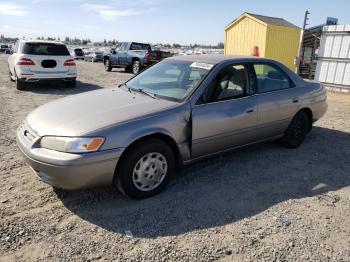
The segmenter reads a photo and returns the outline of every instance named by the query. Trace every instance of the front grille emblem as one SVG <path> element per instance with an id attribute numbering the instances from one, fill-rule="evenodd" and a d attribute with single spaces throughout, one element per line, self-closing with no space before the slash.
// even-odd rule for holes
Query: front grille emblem
<path id="1" fill-rule="evenodd" d="M 28 136 L 27 135 L 29 132 L 30 131 L 26 130 L 23 132 L 24 136 Z"/>

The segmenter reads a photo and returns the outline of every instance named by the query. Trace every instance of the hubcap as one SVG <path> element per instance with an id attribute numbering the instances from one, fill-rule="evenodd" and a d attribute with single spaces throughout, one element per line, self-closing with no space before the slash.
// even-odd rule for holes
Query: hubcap
<path id="1" fill-rule="evenodd" d="M 152 152 L 154 153 L 149 153 L 140 158 L 136 164 L 134 168 L 132 176 L 133 182 L 136 188 L 141 191 L 150 191 L 158 187 L 163 181 L 167 173 L 168 164 L 166 158 L 161 154 L 157 152 Z"/>
<path id="2" fill-rule="evenodd" d="M 134 74 L 135 73 L 137 73 L 139 69 L 139 66 L 136 62 L 133 67 Z"/>

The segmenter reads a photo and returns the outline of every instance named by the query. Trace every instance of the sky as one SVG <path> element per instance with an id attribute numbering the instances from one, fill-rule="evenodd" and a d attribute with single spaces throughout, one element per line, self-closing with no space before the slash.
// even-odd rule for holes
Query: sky
<path id="1" fill-rule="evenodd" d="M 103 39 L 115 39 L 119 41 L 137 41 L 154 43 L 205 44 L 216 44 L 224 41 L 224 27 L 244 12 L 249 12 L 264 15 L 284 18 L 290 22 L 301 27 L 305 10 L 309 10 L 310 14 L 309 27 L 325 23 L 327 16 L 339 18 L 339 24 L 350 24 L 350 0 L 294 0 L 290 1 L 276 0 L 191 0 L 67 0 L 0 0 L 0 34 L 12 37 L 20 37 L 35 38 L 39 36 L 64 38 L 65 36 L 83 38 L 89 38 L 93 41 L 103 41 Z"/>

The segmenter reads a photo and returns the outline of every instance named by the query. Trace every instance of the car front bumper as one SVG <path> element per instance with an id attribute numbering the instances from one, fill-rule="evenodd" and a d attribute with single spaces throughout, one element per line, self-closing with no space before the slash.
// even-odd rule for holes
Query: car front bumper
<path id="1" fill-rule="evenodd" d="M 52 186 L 64 189 L 73 190 L 108 185 L 112 184 L 117 163 L 122 151 L 121 149 L 116 149 L 84 154 L 74 154 L 55 151 L 37 147 L 35 142 L 27 140 L 23 133 L 23 128 L 20 127 L 17 131 L 17 144 L 25 160 L 40 179 L 44 182 Z"/>

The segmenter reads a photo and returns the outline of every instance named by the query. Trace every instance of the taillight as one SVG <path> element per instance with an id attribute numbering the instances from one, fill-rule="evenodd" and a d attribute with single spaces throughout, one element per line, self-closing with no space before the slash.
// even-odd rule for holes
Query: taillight
<path id="1" fill-rule="evenodd" d="M 69 59 L 64 62 L 64 66 L 76 66 L 75 61 L 73 59 Z"/>
<path id="2" fill-rule="evenodd" d="M 22 58 L 18 60 L 17 65 L 26 65 L 31 66 L 35 65 L 34 61 L 28 58 Z"/>
<path id="3" fill-rule="evenodd" d="M 148 62 L 150 59 L 150 52 L 147 52 L 145 56 L 145 58 Z"/>

